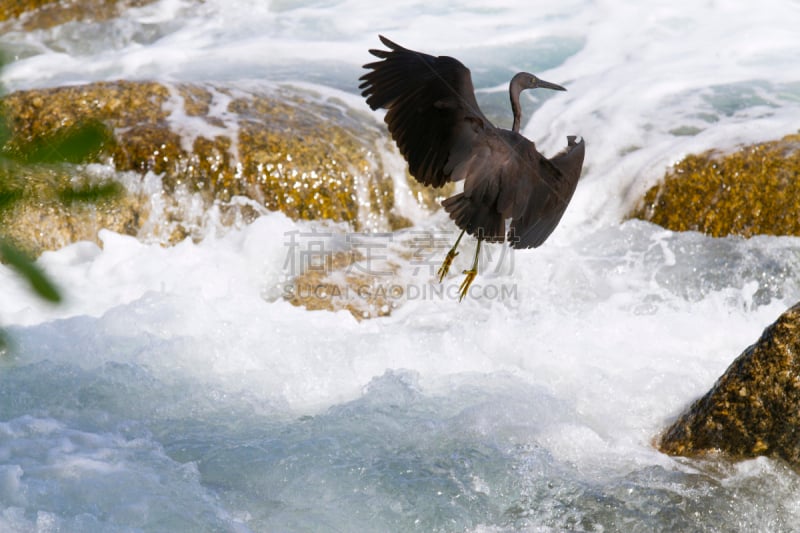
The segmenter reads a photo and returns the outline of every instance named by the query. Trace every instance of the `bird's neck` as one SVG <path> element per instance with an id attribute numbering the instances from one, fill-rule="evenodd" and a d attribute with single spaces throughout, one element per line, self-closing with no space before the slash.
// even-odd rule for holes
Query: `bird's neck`
<path id="1" fill-rule="evenodd" d="M 518 134 L 521 124 L 521 108 L 519 100 L 520 98 L 521 88 L 516 84 L 512 82 L 509 88 L 510 97 L 513 119 L 512 131 Z"/>

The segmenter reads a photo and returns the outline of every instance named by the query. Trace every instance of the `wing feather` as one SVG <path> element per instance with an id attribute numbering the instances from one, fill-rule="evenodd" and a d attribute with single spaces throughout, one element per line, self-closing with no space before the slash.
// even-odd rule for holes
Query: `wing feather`
<path id="1" fill-rule="evenodd" d="M 469 70 L 456 59 L 446 56 L 436 57 L 404 48 L 380 35 L 381 40 L 390 50 L 369 50 L 372 54 L 382 60 L 363 65 L 369 71 L 360 78 L 362 93 L 371 109 L 388 108 L 384 119 L 395 142 L 408 163 L 410 172 L 419 182 L 436 187 L 442 186 L 450 179 L 453 170 L 463 158 L 468 157 L 476 140 L 480 138 L 484 129 L 493 127 L 478 107 Z"/>
<path id="2" fill-rule="evenodd" d="M 526 248 L 537 247 L 544 243 L 560 221 L 573 195 L 580 176 L 585 150 L 584 140 L 576 141 L 575 136 L 569 136 L 567 148 L 550 160 L 540 156 L 538 171 L 523 185 L 530 190 L 515 190 L 511 225 L 507 238 L 514 248 Z"/>

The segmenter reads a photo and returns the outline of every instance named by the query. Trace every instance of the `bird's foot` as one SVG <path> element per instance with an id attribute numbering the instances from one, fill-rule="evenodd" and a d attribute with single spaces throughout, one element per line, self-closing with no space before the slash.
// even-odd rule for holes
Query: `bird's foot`
<path id="1" fill-rule="evenodd" d="M 448 253 L 443 262 L 437 273 L 439 279 L 440 284 L 448 272 L 451 265 L 454 259 L 459 253 L 455 249 L 451 249 Z"/>
<path id="2" fill-rule="evenodd" d="M 471 269 L 469 270 L 464 270 L 463 272 L 466 276 L 461 284 L 459 289 L 460 293 L 459 298 L 460 303 L 467 294 L 470 287 L 473 281 L 477 275 L 477 269 Z"/>

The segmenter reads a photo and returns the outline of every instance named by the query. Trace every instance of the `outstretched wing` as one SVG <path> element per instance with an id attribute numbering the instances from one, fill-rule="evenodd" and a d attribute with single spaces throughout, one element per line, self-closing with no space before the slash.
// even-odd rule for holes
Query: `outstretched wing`
<path id="1" fill-rule="evenodd" d="M 528 180 L 520 180 L 519 185 L 514 195 L 512 213 L 512 222 L 507 238 L 510 244 L 515 248 L 528 248 L 537 247 L 545 241 L 559 223 L 572 197 L 580 177 L 585 151 L 585 145 L 583 139 L 578 142 L 574 136 L 569 136 L 567 148 L 549 160 L 541 156 L 537 174 Z"/>
<path id="2" fill-rule="evenodd" d="M 455 58 L 444 56 L 436 57 L 404 48 L 380 35 L 381 40 L 390 50 L 370 50 L 371 54 L 382 60 L 364 65 L 370 71 L 360 78 L 362 93 L 371 109 L 384 108 L 388 109 L 385 119 L 392 137 L 409 165 L 410 173 L 421 183 L 439 188 L 447 182 L 458 163 L 470 154 L 475 140 L 485 129 L 494 128 L 478 107 L 469 70 Z"/>

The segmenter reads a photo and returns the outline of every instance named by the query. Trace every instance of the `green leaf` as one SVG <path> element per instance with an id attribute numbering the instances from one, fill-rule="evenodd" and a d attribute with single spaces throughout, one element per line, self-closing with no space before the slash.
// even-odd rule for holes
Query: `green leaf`
<path id="1" fill-rule="evenodd" d="M 64 203 L 70 203 L 79 202 L 95 204 L 105 200 L 111 200 L 120 197 L 124 191 L 124 187 L 118 182 L 109 181 L 107 182 L 92 184 L 90 183 L 63 189 L 58 192 L 59 199 Z M 2 196 L 0 196 L 0 202 L 2 202 Z"/>
<path id="2" fill-rule="evenodd" d="M 48 301 L 55 303 L 59 303 L 62 299 L 59 291 L 51 281 L 47 277 L 42 270 L 39 269 L 28 256 L 12 245 L 4 241 L 0 241 L 0 257 L 12 267 L 26 279 L 27 279 L 33 289 L 39 296 Z"/>
<path id="3" fill-rule="evenodd" d="M 0 48 L 0 75 L 2 75 L 2 72 L 6 65 L 11 62 L 11 55 L 6 51 Z M 2 77 L 0 77 L 0 94 L 5 93 L 5 87 L 2 81 Z"/>
<path id="4" fill-rule="evenodd" d="M 3 184 L 0 182 L 0 210 L 11 206 L 22 198 L 23 194 L 21 190 L 15 189 L 7 189 L 3 188 Z"/>
<path id="5" fill-rule="evenodd" d="M 34 140 L 32 143 L 17 150 L 11 157 L 24 163 L 31 164 L 80 163 L 87 162 L 98 155 L 111 141 L 113 137 L 109 129 L 98 121 L 89 121 L 71 127 L 53 136 Z"/>
<path id="6" fill-rule="evenodd" d="M 9 127 L 6 119 L 0 114 L 0 151 L 2 149 L 11 137 L 11 131 Z M 1 85 L 0 89 L 2 89 Z M 2 157 L 1 153 L 0 157 Z"/>

